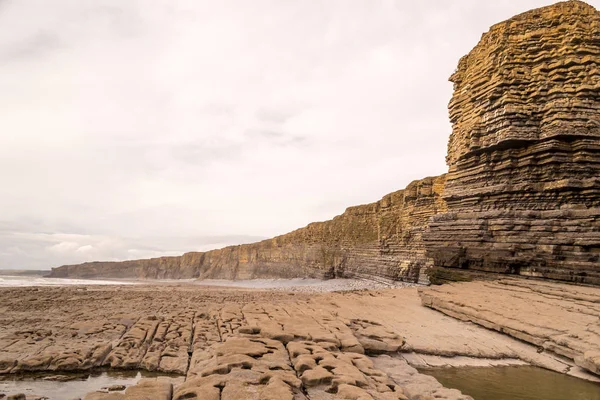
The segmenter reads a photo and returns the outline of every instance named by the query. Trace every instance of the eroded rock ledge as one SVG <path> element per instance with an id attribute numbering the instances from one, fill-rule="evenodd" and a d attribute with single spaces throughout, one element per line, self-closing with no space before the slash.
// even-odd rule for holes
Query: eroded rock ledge
<path id="1" fill-rule="evenodd" d="M 598 288 L 524 280 L 515 278 L 486 282 L 474 282 L 451 284 L 423 289 L 420 294 L 424 305 L 460 320 L 472 322 L 490 329 L 501 332 L 538 347 L 540 352 L 548 351 L 574 361 L 579 366 L 598 375 L 600 371 L 600 293 Z"/>

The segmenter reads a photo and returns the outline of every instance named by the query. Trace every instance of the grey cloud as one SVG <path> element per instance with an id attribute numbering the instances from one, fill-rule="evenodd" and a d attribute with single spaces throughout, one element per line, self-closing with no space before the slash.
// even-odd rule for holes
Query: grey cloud
<path id="1" fill-rule="evenodd" d="M 252 129 L 245 132 L 248 137 L 252 140 L 258 140 L 262 139 L 271 142 L 275 146 L 279 147 L 296 146 L 305 146 L 309 144 L 309 139 L 307 136 L 286 134 L 286 133 L 282 131 L 270 130 L 267 129 L 263 130 L 254 130 Z M 249 142 L 246 147 L 247 148 L 253 144 Z"/>
<path id="2" fill-rule="evenodd" d="M 60 48 L 62 44 L 59 36 L 53 33 L 41 31 L 36 33 L 31 36 L 10 45 L 3 49 L 0 49 L 0 62 L 14 62 L 24 58 L 39 57 L 47 53 Z"/>
<path id="3" fill-rule="evenodd" d="M 298 146 L 304 147 L 309 145 L 309 141 L 308 137 L 304 136 L 297 135 L 289 137 L 285 140 L 277 144 L 280 146 Z"/>
<path id="4" fill-rule="evenodd" d="M 284 133 L 282 132 L 271 130 L 249 130 L 245 132 L 249 137 L 254 138 L 261 137 L 271 139 L 284 137 Z"/>
<path id="5" fill-rule="evenodd" d="M 206 104 L 200 107 L 200 111 L 205 113 L 214 115 L 232 117 L 235 112 L 235 107 L 231 105 L 223 104 L 211 103 L 213 104 Z"/>
<path id="6" fill-rule="evenodd" d="M 260 121 L 269 123 L 282 124 L 286 122 L 290 118 L 294 115 L 291 113 L 278 110 L 266 109 L 261 109 L 256 113 L 257 117 Z"/>
<path id="7" fill-rule="evenodd" d="M 117 5 L 99 5 L 97 10 L 93 10 L 93 12 L 97 12 L 106 16 L 109 22 L 109 25 L 112 30 L 119 35 L 125 37 L 131 37 L 138 33 L 139 27 L 141 23 L 139 15 L 129 8 L 123 8 L 122 3 Z"/>
<path id="8" fill-rule="evenodd" d="M 5 268 L 30 268 L 49 269 L 49 267 L 95 260 L 104 260 L 109 261 L 162 256 L 163 255 L 179 255 L 189 251 L 205 251 L 209 249 L 222 247 L 233 244 L 248 243 L 264 239 L 264 237 L 256 236 L 237 235 L 190 237 L 179 237 L 175 236 L 161 237 L 130 238 L 126 237 L 108 237 L 100 235 L 89 235 L 58 233 L 47 234 L 0 230 L 0 264 Z"/>
<path id="9" fill-rule="evenodd" d="M 172 146 L 166 150 L 169 152 L 169 159 L 173 162 L 169 165 L 185 164 L 183 165 L 203 166 L 215 161 L 223 161 L 227 162 L 238 158 L 242 152 L 244 147 L 242 144 L 221 144 L 217 145 L 195 144 L 191 143 Z"/>

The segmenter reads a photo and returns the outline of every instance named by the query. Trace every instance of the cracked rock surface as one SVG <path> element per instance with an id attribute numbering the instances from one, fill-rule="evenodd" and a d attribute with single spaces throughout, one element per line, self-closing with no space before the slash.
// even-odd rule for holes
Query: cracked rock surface
<path id="1" fill-rule="evenodd" d="M 527 363 L 582 377 L 584 370 L 562 356 L 566 355 L 592 373 L 597 366 L 598 289 L 578 288 L 566 285 L 503 280 L 421 289 L 424 307 L 417 288 L 314 294 L 242 289 L 200 287 L 192 285 L 141 285 L 121 287 L 12 288 L 0 289 L 4 301 L 0 307 L 0 357 L 3 373 L 84 371 L 99 368 L 144 370 L 180 374 L 180 381 L 144 380 L 122 392 L 90 392 L 89 399 L 272 399 L 469 399 L 462 394 L 444 388 L 434 379 L 421 375 L 412 367 L 476 365 L 517 365 Z M 478 320 L 483 315 L 501 331 L 507 333 L 518 329 L 532 336 L 543 335 L 546 351 L 539 352 L 540 342 L 529 345 L 506 335 L 461 320 L 467 320 L 489 327 Z M 539 315 L 539 327 L 520 315 L 531 315 L 533 306 Z"/>

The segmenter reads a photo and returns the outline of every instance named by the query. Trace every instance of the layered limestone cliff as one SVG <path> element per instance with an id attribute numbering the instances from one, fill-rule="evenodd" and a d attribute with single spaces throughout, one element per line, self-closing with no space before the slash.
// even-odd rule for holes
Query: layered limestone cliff
<path id="1" fill-rule="evenodd" d="M 600 285 L 600 13 L 581 1 L 568 1 L 524 13 L 492 27 L 470 53 L 461 59 L 452 78 L 454 93 L 448 108 L 453 129 L 449 142 L 447 160 L 449 171 L 447 175 L 414 182 L 403 191 L 392 193 L 376 203 L 351 208 L 331 221 L 312 224 L 291 233 L 257 243 L 174 257 L 122 262 L 101 262 L 55 268 L 50 276 L 65 277 L 173 278 L 348 277 L 417 281 L 426 268 L 434 280 L 466 279 L 458 271 L 506 273 Z"/>
<path id="2" fill-rule="evenodd" d="M 470 53 L 461 59 L 457 71 L 451 76 L 455 89 L 449 107 L 453 131 L 449 141 L 447 161 L 449 168 L 444 197 L 449 211 L 434 217 L 425 236 L 427 248 L 437 267 L 449 267 L 533 276 L 600 285 L 600 13 L 581 1 L 568 1 L 522 14 L 492 27 Z"/>
<path id="3" fill-rule="evenodd" d="M 426 257 L 421 234 L 431 216 L 446 209 L 441 196 L 446 176 L 441 176 L 413 182 L 404 190 L 391 193 L 375 203 L 348 208 L 345 213 L 329 221 L 313 223 L 290 233 L 257 243 L 228 247 L 214 251 L 186 253 L 182 256 L 118 262 L 95 262 L 54 268 L 49 276 L 91 278 L 101 277 L 162 279 L 167 278 L 208 278 L 239 279 L 285 277 L 314 277 L 321 278 L 344 277 L 357 277 L 375 279 L 417 281 L 423 269 L 431 265 L 431 260 Z"/>

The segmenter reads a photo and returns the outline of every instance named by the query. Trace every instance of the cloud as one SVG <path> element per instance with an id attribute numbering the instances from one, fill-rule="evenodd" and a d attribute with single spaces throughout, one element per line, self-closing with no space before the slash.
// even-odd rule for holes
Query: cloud
<path id="1" fill-rule="evenodd" d="M 53 245 L 48 247 L 48 248 L 51 252 L 62 253 L 66 252 L 70 253 L 74 251 L 78 251 L 80 247 L 78 243 L 74 242 L 60 242 L 58 243 Z"/>
<path id="2" fill-rule="evenodd" d="M 277 126 L 283 124 L 292 117 L 293 117 L 294 113 L 289 111 L 272 109 L 259 109 L 256 114 L 257 119 L 262 122 L 266 123 L 270 123 Z"/>
<path id="3" fill-rule="evenodd" d="M 60 47 L 60 39 L 54 34 L 42 31 L 36 33 L 32 36 L 26 38 L 21 42 L 16 43 L 3 49 L 0 53 L 0 62 L 12 62 L 31 57 L 33 58 L 40 57 L 44 53 L 56 49 Z"/>
<path id="4" fill-rule="evenodd" d="M 27 232 L 0 230 L 0 265 L 15 268 L 23 267 L 23 260 L 27 261 L 26 268 L 47 269 L 51 266 L 79 263 L 91 260 L 113 261 L 164 256 L 165 255 L 179 255 L 188 251 L 205 251 L 209 249 L 222 247 L 233 244 L 248 243 L 264 239 L 259 236 L 245 236 L 241 235 L 221 236 L 187 237 L 170 236 L 166 237 L 146 236 L 137 238 L 129 237 L 76 234 Z"/>
<path id="5" fill-rule="evenodd" d="M 418 178 L 443 173 L 447 139 L 451 129 L 446 108 L 453 87 L 447 80 L 461 56 L 467 53 L 490 25 L 526 9 L 551 3 L 544 0 L 482 2 L 427 0 L 418 2 L 357 0 L 304 2 L 266 0 L 240 1 L 97 0 L 89 3 L 77 0 L 21 0 L 0 2 L 0 111 L 0 267 L 40 268 L 83 261 L 148 257 L 220 246 L 284 233 L 316 220 L 329 219 L 351 205 L 374 201 Z"/>

